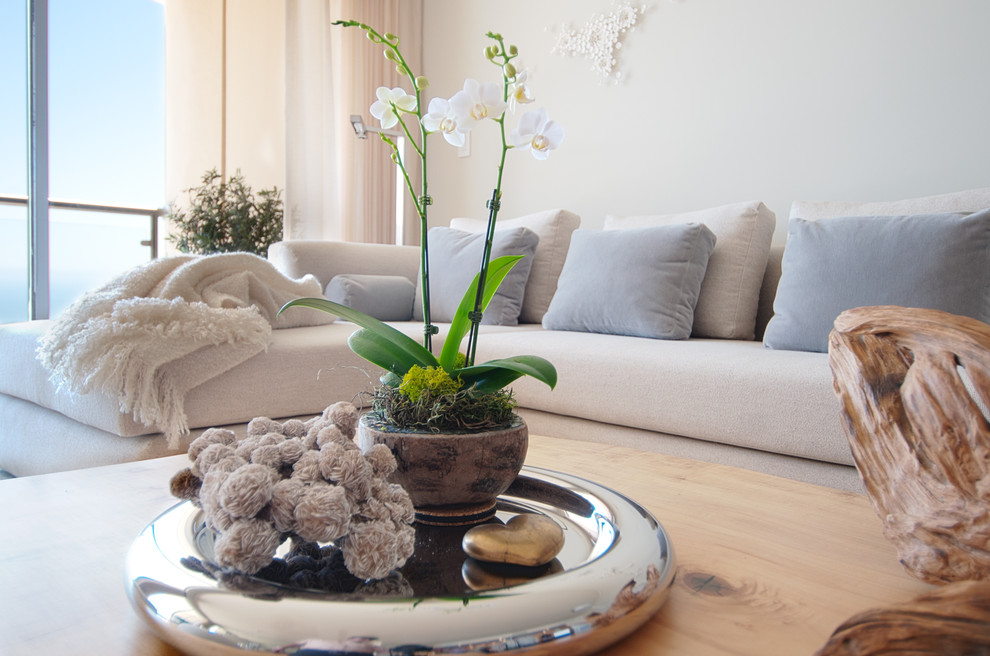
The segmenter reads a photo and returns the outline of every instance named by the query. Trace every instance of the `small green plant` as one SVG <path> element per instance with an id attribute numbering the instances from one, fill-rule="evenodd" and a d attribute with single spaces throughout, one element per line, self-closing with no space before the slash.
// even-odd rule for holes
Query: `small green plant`
<path id="1" fill-rule="evenodd" d="M 445 377 L 454 386 L 446 385 L 416 387 L 412 390 L 403 390 L 404 385 L 397 388 L 384 385 L 376 389 L 373 397 L 371 415 L 380 422 L 407 430 L 435 432 L 467 432 L 493 429 L 506 426 L 512 422 L 517 404 L 510 388 L 482 394 L 461 386 L 441 369 L 434 369 L 429 382 L 434 383 Z M 427 369 L 413 367 L 405 378 L 413 374 L 414 379 Z"/>
<path id="2" fill-rule="evenodd" d="M 417 402 L 423 395 L 440 396 L 454 393 L 461 387 L 460 383 L 442 368 L 429 366 L 428 367 L 412 366 L 404 376 L 402 382 L 398 388 L 399 392 L 413 402 Z"/>
<path id="3" fill-rule="evenodd" d="M 462 379 L 453 377 L 441 367 L 413 365 L 406 373 L 398 387 L 384 386 L 373 395 L 372 415 L 384 423 L 417 430 L 440 431 L 444 432 L 482 430 L 504 426 L 511 421 L 517 404 L 510 390 L 502 390 L 480 395 L 464 387 Z M 463 366 L 464 354 L 459 354 L 459 366 Z"/>
<path id="4" fill-rule="evenodd" d="M 167 238 L 182 252 L 198 254 L 248 252 L 266 257 L 269 245 L 282 239 L 283 215 L 281 192 L 275 187 L 259 191 L 257 200 L 239 171 L 225 182 L 215 168 L 202 174 L 202 185 L 185 190 L 189 195 L 189 207 L 184 209 L 171 203 L 168 216 L 176 231 Z"/>

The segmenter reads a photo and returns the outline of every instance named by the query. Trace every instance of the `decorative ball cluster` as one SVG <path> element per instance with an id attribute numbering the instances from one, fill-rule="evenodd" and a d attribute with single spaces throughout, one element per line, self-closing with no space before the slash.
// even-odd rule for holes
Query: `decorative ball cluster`
<path id="1" fill-rule="evenodd" d="M 398 464 L 386 445 L 376 445 L 363 454 L 353 441 L 359 415 L 353 404 L 341 402 L 328 407 L 322 415 L 306 421 L 290 420 L 283 423 L 259 416 L 247 425 L 247 437 L 239 442 L 231 430 L 212 428 L 190 443 L 188 455 L 193 464 L 175 475 L 170 483 L 173 496 L 193 502 L 203 509 L 206 523 L 218 536 L 213 549 L 218 564 L 253 575 L 270 564 L 279 546 L 290 537 L 321 543 L 332 542 L 341 550 L 347 570 L 360 579 L 381 579 L 403 564 L 414 551 L 414 508 L 404 488 L 386 481 Z"/>
<path id="2" fill-rule="evenodd" d="M 617 81 L 621 76 L 621 72 L 613 72 L 617 62 L 614 52 L 622 46 L 621 40 L 624 34 L 635 26 L 640 16 L 646 12 L 646 6 L 634 7 L 629 2 L 624 2 L 609 13 L 595 15 L 580 30 L 564 29 L 559 32 L 552 52 L 569 56 L 580 55 L 592 60 L 592 70 L 598 73 L 602 81 L 612 80 Z"/>

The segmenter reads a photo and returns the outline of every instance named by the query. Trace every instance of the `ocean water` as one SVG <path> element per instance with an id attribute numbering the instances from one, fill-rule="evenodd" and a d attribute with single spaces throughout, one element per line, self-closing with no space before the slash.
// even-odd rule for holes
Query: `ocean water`
<path id="1" fill-rule="evenodd" d="M 52 210 L 50 217 L 50 266 L 49 277 L 50 317 L 54 318 L 82 294 L 102 285 L 114 277 L 150 259 L 150 248 L 140 243 L 150 238 L 150 223 L 146 217 Z M 0 218 L 0 323 L 27 320 L 27 236 L 24 219 Z"/>
<path id="2" fill-rule="evenodd" d="M 65 280 L 52 282 L 50 289 L 50 317 L 55 318 L 77 298 L 82 294 L 100 286 L 109 280 L 115 273 L 105 277 L 101 272 L 83 272 L 67 275 Z M 21 274 L 18 281 L 16 272 L 0 269 L 0 323 L 20 322 L 28 320 L 28 313 L 26 275 Z"/>
<path id="3" fill-rule="evenodd" d="M 27 319 L 27 294 L 25 285 L 16 280 L 12 272 L 0 271 L 0 323 L 6 323 L 18 321 L 23 321 Z"/>

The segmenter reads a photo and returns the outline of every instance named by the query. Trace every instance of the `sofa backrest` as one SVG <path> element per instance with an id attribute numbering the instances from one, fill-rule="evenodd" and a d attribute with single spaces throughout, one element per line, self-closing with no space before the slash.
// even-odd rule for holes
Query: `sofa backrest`
<path id="1" fill-rule="evenodd" d="M 415 284 L 419 269 L 419 247 L 348 242 L 297 240 L 276 242 L 269 248 L 268 259 L 285 275 L 297 279 L 309 274 L 316 276 L 324 289 L 335 275 L 346 274 L 402 275 Z M 773 301 L 780 275 L 783 246 L 773 246 L 770 251 L 768 264 L 761 287 L 756 328 L 756 339 L 762 339 L 763 332 L 773 312 Z"/>
<path id="2" fill-rule="evenodd" d="M 292 278 L 300 278 L 308 273 L 316 276 L 324 290 L 335 275 L 346 274 L 402 275 L 415 284 L 418 275 L 420 251 L 418 246 L 326 241 L 291 240 L 273 243 L 268 250 L 268 259 L 283 273 Z"/>
<path id="3" fill-rule="evenodd" d="M 360 274 L 403 275 L 415 284 L 419 268 L 419 246 L 404 246 L 342 242 L 296 240 L 276 243 L 270 247 L 268 257 L 280 271 L 293 278 L 299 278 L 307 274 L 314 274 L 325 288 L 334 276 L 340 274 Z M 990 187 L 899 201 L 866 203 L 826 201 L 794 201 L 789 217 L 815 220 L 837 216 L 856 215 L 883 215 L 940 212 L 977 211 L 990 205 Z M 773 315 L 773 303 L 781 276 L 784 245 L 772 245 L 770 251 L 760 290 L 755 329 L 755 340 L 762 340 L 767 325 Z M 561 266 L 566 254 L 570 233 L 577 227 L 579 219 L 566 226 L 567 241 L 556 256 Z M 556 277 L 560 271 L 558 266 L 548 279 L 556 286 Z"/>

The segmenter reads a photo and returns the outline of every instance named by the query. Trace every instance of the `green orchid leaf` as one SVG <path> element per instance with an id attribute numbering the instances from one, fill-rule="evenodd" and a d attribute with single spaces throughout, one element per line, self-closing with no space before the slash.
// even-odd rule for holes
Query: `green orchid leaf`
<path id="1" fill-rule="evenodd" d="M 531 376 L 548 385 L 552 390 L 555 386 L 557 381 L 557 373 L 555 367 L 548 361 L 542 357 L 529 355 L 524 355 L 488 361 L 479 365 L 456 370 L 452 375 L 459 376 L 466 386 L 475 385 L 475 389 L 482 393 L 498 391 L 525 375 Z"/>
<path id="2" fill-rule="evenodd" d="M 404 350 L 386 337 L 366 328 L 360 328 L 349 336 L 348 344 L 353 352 L 369 362 L 381 367 L 398 378 L 400 385 L 402 376 L 414 365 L 425 367 L 431 365 L 423 364 L 421 360 L 411 357 L 408 352 Z M 390 382 L 382 381 L 386 384 Z"/>
<path id="3" fill-rule="evenodd" d="M 452 319 L 448 334 L 444 342 L 439 359 L 441 366 L 449 372 L 455 368 L 458 352 L 461 342 L 471 329 L 471 322 L 468 316 L 473 310 L 477 294 L 478 282 L 480 278 L 480 272 L 474 278 L 465 293 Z M 491 260 L 487 273 L 482 306 L 482 311 L 486 308 L 506 276 L 524 255 L 506 255 Z"/>
<path id="4" fill-rule="evenodd" d="M 404 375 L 412 365 L 418 365 L 424 367 L 439 366 L 435 356 L 412 338 L 379 320 L 343 305 L 319 298 L 300 298 L 289 302 L 279 310 L 279 314 L 291 307 L 308 307 L 341 317 L 356 324 L 365 330 L 352 335 L 348 342 L 353 351 L 366 360 L 398 375 Z"/>
<path id="5" fill-rule="evenodd" d="M 475 390 L 479 393 L 484 394 L 496 392 L 506 387 L 525 374 L 509 369 L 497 369 L 489 369 L 485 374 L 466 379 L 462 376 L 461 380 L 465 383 L 465 387 L 469 387 L 473 385 Z"/>

